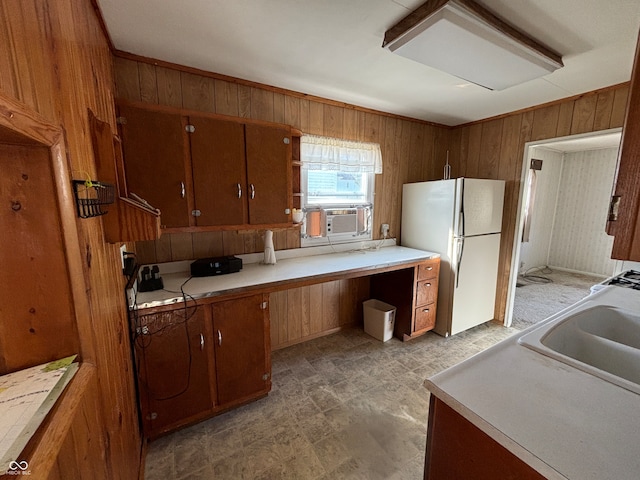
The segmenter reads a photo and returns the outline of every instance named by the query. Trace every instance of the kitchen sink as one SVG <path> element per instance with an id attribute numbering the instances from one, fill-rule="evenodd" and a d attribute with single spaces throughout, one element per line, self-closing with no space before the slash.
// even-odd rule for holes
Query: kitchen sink
<path id="1" fill-rule="evenodd" d="M 546 324 L 523 335 L 518 341 L 522 345 L 550 357 L 631 391 L 640 394 L 640 316 L 634 312 L 620 308 L 606 305 L 589 306 L 589 302 L 585 302 L 580 309 L 567 311 L 555 320 Z"/>

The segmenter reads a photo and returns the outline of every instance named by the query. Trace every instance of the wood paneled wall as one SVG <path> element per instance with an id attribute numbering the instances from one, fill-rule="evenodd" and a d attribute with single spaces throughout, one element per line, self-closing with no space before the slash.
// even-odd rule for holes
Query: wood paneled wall
<path id="1" fill-rule="evenodd" d="M 362 317 L 362 302 L 369 299 L 369 276 L 351 279 L 339 280 L 281 291 L 270 294 L 271 346 L 274 350 L 305 341 L 338 330 L 343 327 L 359 322 Z"/>
<path id="2" fill-rule="evenodd" d="M 99 390 L 96 368 L 89 364 L 83 363 L 49 415 L 41 427 L 42 435 L 31 439 L 25 448 L 23 458 L 28 461 L 33 478 L 52 480 L 85 479 L 105 479 L 114 478 L 110 471 L 111 465 L 106 461 L 107 451 L 105 442 L 108 440 L 96 428 L 102 421 L 102 413 L 100 407 Z M 130 478 L 136 478 L 132 474 Z"/>
<path id="3" fill-rule="evenodd" d="M 117 93 L 119 98 L 288 124 L 306 133 L 381 144 L 383 159 L 383 174 L 376 176 L 374 215 L 374 238 L 379 238 L 380 223 L 389 223 L 391 236 L 399 236 L 402 184 L 437 177 L 435 173 L 444 162 L 449 129 L 367 110 L 336 102 L 314 98 L 270 87 L 125 55 L 115 59 Z M 190 259 L 206 256 L 239 254 L 263 251 L 262 231 L 230 231 L 201 233 L 165 234 L 156 242 L 138 242 L 136 246 L 142 264 Z M 276 250 L 300 247 L 299 229 L 293 228 L 274 232 L 274 242 Z"/>
<path id="4" fill-rule="evenodd" d="M 23 103 L 53 124 L 61 126 L 65 133 L 68 162 L 72 177 L 84 179 L 96 174 L 89 131 L 87 109 L 91 109 L 99 117 L 111 123 L 115 132 L 113 65 L 111 53 L 90 0 L 3 0 L 0 4 L 0 88 L 4 94 Z M 138 428 L 136 403 L 128 335 L 128 326 L 123 294 L 124 278 L 121 273 L 118 246 L 104 243 L 101 218 L 76 220 L 78 238 L 81 246 L 84 282 L 91 315 L 78 319 L 80 351 L 85 362 L 95 365 L 98 381 L 90 384 L 92 402 L 98 400 L 100 411 L 96 421 L 84 422 L 87 427 L 95 428 L 101 436 L 99 444 L 105 446 L 103 465 L 90 466 L 92 457 L 76 460 L 84 463 L 82 471 L 90 471 L 93 478 L 104 478 L 107 470 L 109 479 L 129 479 L 137 477 L 140 460 L 141 441 Z M 32 278 L 34 289 L 44 288 L 45 275 Z M 0 322 L 12 322 L 11 318 L 1 317 Z M 84 436 L 78 431 L 73 435 L 80 439 Z M 65 478 L 75 475 L 70 470 Z M 61 478 L 67 472 L 60 470 Z"/>
<path id="5" fill-rule="evenodd" d="M 498 295 L 495 312 L 496 320 L 504 319 L 524 147 L 526 142 L 622 127 L 629 84 L 620 85 L 467 125 L 449 128 L 375 112 L 344 104 L 283 91 L 273 87 L 254 85 L 249 82 L 123 54 L 115 58 L 117 96 L 127 99 L 291 124 L 306 133 L 381 143 L 385 173 L 376 176 L 374 234 L 379 239 L 379 224 L 390 223 L 392 236 L 399 236 L 402 183 L 439 179 L 449 150 L 453 177 L 465 177 L 503 179 L 507 182 L 499 272 Z M 175 261 L 213 255 L 250 253 L 262 251 L 262 232 L 215 232 L 187 234 L 164 234 L 158 242 L 137 242 L 138 254 L 144 263 Z M 276 249 L 299 247 L 297 229 L 275 232 Z"/>
<path id="6" fill-rule="evenodd" d="M 525 143 L 552 138 L 622 127 L 628 92 L 628 84 L 589 93 L 560 102 L 455 128 L 451 133 L 450 144 L 450 161 L 452 165 L 452 178 L 458 176 L 506 180 L 506 186 L 496 308 L 495 319 L 504 321 L 511 262 Z"/>

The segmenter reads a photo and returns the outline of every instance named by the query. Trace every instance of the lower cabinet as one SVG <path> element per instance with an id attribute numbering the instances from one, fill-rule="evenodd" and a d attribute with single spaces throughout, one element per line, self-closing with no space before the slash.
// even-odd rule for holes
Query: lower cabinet
<path id="1" fill-rule="evenodd" d="M 210 358 L 212 354 L 212 342 L 207 341 L 206 320 L 206 310 L 202 307 L 190 307 L 155 314 L 143 315 L 138 318 L 137 333 L 134 343 L 141 414 L 144 432 L 149 436 L 171 429 L 212 409 L 216 385 L 210 382 L 211 372 Z"/>
<path id="2" fill-rule="evenodd" d="M 271 386 L 270 337 L 269 328 L 268 295 L 255 295 L 216 303 L 211 306 L 213 317 L 216 373 L 218 392 L 218 402 L 220 406 L 236 403 L 269 393 Z"/>
<path id="3" fill-rule="evenodd" d="M 522 480 L 543 480 L 545 477 L 536 471 L 442 401 L 432 394 L 430 398 L 429 418 L 425 461 L 424 480 L 474 479 L 481 480 L 507 479 Z"/>
<path id="4" fill-rule="evenodd" d="M 140 407 L 144 433 L 147 438 L 152 438 L 268 394 L 271 387 L 271 374 L 268 296 L 260 294 L 211 304 L 184 307 L 158 313 L 139 315 L 134 323 L 135 338 L 134 342 Z"/>
<path id="5" fill-rule="evenodd" d="M 440 258 L 426 260 L 413 268 L 404 269 L 378 274 L 371 277 L 371 297 L 381 300 L 396 307 L 396 317 L 394 329 L 394 335 L 403 340 L 407 340 L 423 334 L 433 329 L 435 325 L 438 289 L 438 282 Z"/>

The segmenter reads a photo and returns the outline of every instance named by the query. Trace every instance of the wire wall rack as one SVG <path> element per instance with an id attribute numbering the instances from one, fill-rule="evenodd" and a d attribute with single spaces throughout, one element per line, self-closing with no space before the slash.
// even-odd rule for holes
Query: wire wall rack
<path id="1" fill-rule="evenodd" d="M 73 180 L 74 194 L 76 202 L 77 213 L 80 218 L 89 218 L 103 215 L 109 213 L 102 208 L 106 205 L 113 204 L 115 200 L 115 189 L 114 185 L 97 181 L 89 180 Z"/>

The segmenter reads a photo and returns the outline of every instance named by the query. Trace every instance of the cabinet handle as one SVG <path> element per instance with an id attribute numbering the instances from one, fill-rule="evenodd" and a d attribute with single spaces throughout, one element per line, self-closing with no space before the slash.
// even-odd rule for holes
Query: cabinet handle
<path id="1" fill-rule="evenodd" d="M 222 335 L 220 330 L 217 330 L 218 339 L 218 343 L 220 347 L 222 344 Z"/>
<path id="2" fill-rule="evenodd" d="M 432 266 L 428 266 L 427 269 L 429 271 L 433 270 L 433 267 Z"/>
<path id="3" fill-rule="evenodd" d="M 427 287 L 431 287 L 431 283 L 425 283 L 424 286 Z"/>
<path id="4" fill-rule="evenodd" d="M 254 184 L 250 184 L 251 193 L 250 196 L 251 199 L 254 199 L 255 195 L 255 189 Z"/>
<path id="5" fill-rule="evenodd" d="M 181 182 L 181 198 L 185 198 L 186 191 L 185 190 L 185 183 L 183 182 Z"/>
<path id="6" fill-rule="evenodd" d="M 424 314 L 425 313 L 429 312 L 429 308 L 424 308 L 426 309 L 423 309 Z"/>
<path id="7" fill-rule="evenodd" d="M 201 332 L 200 337 L 200 346 L 201 352 L 204 348 L 204 346 L 205 342 L 203 334 Z"/>
<path id="8" fill-rule="evenodd" d="M 238 192 L 238 198 L 241 198 L 242 194 L 242 189 L 240 183 L 237 184 Z"/>

